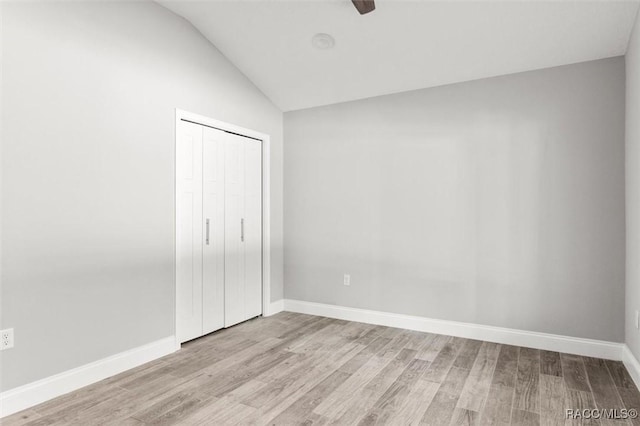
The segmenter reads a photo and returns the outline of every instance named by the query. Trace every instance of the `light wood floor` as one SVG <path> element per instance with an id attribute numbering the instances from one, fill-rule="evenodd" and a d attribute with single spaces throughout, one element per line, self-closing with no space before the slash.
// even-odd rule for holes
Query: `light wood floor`
<path id="1" fill-rule="evenodd" d="M 4 419 L 2 425 L 45 425 L 242 424 L 428 424 L 440 426 L 451 424 L 552 425 L 565 423 L 565 408 L 640 408 L 640 395 L 622 363 L 557 353 L 291 313 L 281 313 L 272 317 L 256 319 L 185 344 L 181 351 Z M 603 421 L 584 424 L 633 424 L 626 421 L 614 423 Z"/>

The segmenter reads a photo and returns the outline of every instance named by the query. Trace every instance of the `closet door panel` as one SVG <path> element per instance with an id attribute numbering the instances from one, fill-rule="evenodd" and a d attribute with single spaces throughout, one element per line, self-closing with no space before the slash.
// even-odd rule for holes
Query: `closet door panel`
<path id="1" fill-rule="evenodd" d="M 227 134 L 219 130 L 203 127 L 203 220 L 204 232 L 203 259 L 203 335 L 224 327 L 224 319 L 225 243 L 224 239 L 225 231 L 225 189 L 224 185 L 225 177 L 225 168 L 224 147 Z"/>
<path id="2" fill-rule="evenodd" d="M 260 315 L 262 311 L 262 142 L 246 138 L 244 142 L 245 150 L 245 206 L 244 223 L 245 227 L 244 236 L 245 271 L 245 317 L 250 318 Z"/>
<path id="3" fill-rule="evenodd" d="M 203 233 L 202 220 L 202 126 L 180 121 L 177 127 L 176 156 L 176 191 L 177 195 L 176 212 L 176 271 L 177 337 L 180 343 L 202 335 L 202 239 Z"/>
<path id="4" fill-rule="evenodd" d="M 225 144 L 225 326 L 228 327 L 248 319 L 244 312 L 244 301 L 245 297 L 244 284 L 245 274 L 244 259 L 244 245 L 241 241 L 242 237 L 244 208 L 244 145 L 241 137 L 228 134 Z"/>

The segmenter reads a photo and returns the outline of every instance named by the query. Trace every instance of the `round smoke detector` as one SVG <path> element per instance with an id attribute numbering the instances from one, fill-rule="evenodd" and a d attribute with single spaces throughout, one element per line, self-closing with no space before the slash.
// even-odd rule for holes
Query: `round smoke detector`
<path id="1" fill-rule="evenodd" d="M 333 48 L 335 44 L 335 40 L 331 35 L 323 33 L 318 33 L 312 37 L 312 45 L 316 48 L 321 50 L 325 50 Z"/>

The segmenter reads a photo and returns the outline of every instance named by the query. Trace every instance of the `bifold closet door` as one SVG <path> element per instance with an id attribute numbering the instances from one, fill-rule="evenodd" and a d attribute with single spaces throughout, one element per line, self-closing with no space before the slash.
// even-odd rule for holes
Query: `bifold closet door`
<path id="1" fill-rule="evenodd" d="M 261 314 L 262 280 L 262 239 L 261 142 L 248 138 L 227 133 L 225 148 L 225 328 Z"/>
<path id="2" fill-rule="evenodd" d="M 181 121 L 177 124 L 176 157 L 176 314 L 176 333 L 180 342 L 186 341 L 202 335 L 202 317 L 203 313 L 202 286 L 203 234 L 202 211 L 203 204 L 202 179 L 202 158 L 203 126 Z"/>
<path id="3" fill-rule="evenodd" d="M 245 200 L 244 233 L 245 275 L 245 314 L 247 319 L 262 315 L 262 270 L 263 248 L 262 232 L 262 141 L 250 139 L 245 139 Z"/>
<path id="4" fill-rule="evenodd" d="M 206 334 L 224 327 L 224 297 L 225 275 L 224 266 L 225 252 L 224 241 L 225 229 L 225 166 L 224 149 L 227 133 L 203 126 L 203 147 L 202 151 L 203 177 L 203 211 L 204 225 L 203 262 L 203 278 L 202 297 L 203 315 L 202 324 L 203 330 L 202 334 Z"/>
<path id="5" fill-rule="evenodd" d="M 177 301 L 177 329 L 178 339 L 182 342 L 198 337 L 224 327 L 224 148 L 226 133 L 188 122 L 181 121 L 179 125 L 176 152 L 177 199 L 176 222 L 177 257 L 176 261 Z"/>
<path id="6" fill-rule="evenodd" d="M 176 158 L 176 332 L 179 342 L 190 340 L 219 329 L 233 325 L 261 314 L 262 284 L 262 151 L 262 142 L 181 120 L 177 125 Z"/>

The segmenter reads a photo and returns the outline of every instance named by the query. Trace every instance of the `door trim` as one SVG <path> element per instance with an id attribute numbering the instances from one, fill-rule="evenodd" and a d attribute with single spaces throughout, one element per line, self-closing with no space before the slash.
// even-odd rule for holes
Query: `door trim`
<path id="1" fill-rule="evenodd" d="M 270 209 L 270 184 L 271 178 L 270 156 L 271 148 L 269 135 L 239 126 L 176 108 L 175 112 L 174 135 L 174 167 L 173 172 L 174 182 L 174 213 L 173 217 L 174 259 L 173 269 L 174 275 L 174 334 L 177 340 L 177 287 L 176 264 L 177 257 L 176 220 L 177 199 L 176 194 L 176 181 L 177 135 L 178 123 L 183 120 L 233 133 L 262 141 L 262 315 L 267 317 L 270 313 L 271 297 L 270 262 L 271 256 L 270 249 L 271 245 L 270 232 L 271 228 Z M 180 343 L 176 340 L 176 345 L 179 349 Z"/>

